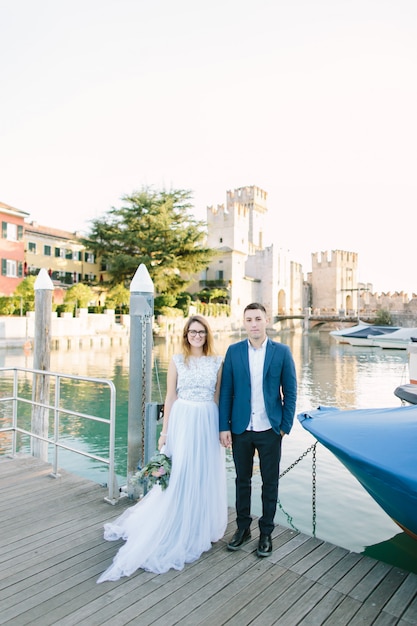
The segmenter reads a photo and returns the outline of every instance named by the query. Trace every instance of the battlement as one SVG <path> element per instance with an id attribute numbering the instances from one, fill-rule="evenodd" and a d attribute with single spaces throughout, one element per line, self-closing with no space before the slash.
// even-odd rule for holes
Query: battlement
<path id="1" fill-rule="evenodd" d="M 256 186 L 244 186 L 246 187 L 237 188 L 234 190 L 227 190 L 227 202 L 237 202 L 245 204 L 257 202 L 256 203 L 262 206 L 266 209 L 267 196 L 267 192 Z"/>
<path id="2" fill-rule="evenodd" d="M 312 254 L 312 269 L 318 269 L 326 267 L 329 268 L 338 268 L 347 265 L 355 269 L 357 268 L 358 260 L 358 254 L 355 252 L 340 250 L 332 250 L 331 252 L 327 251 L 317 252 Z"/>

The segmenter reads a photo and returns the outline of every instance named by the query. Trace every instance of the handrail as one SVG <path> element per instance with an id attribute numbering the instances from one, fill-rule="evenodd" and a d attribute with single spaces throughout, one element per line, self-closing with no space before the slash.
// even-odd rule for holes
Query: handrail
<path id="1" fill-rule="evenodd" d="M 12 426 L 0 428 L 0 432 L 13 432 L 12 447 L 12 455 L 16 456 L 17 440 L 17 433 L 28 435 L 33 439 L 43 441 L 54 446 L 54 459 L 52 476 L 58 477 L 58 450 L 62 448 L 108 465 L 108 496 L 104 499 L 111 504 L 116 504 L 120 496 L 115 473 L 115 426 L 116 404 L 116 389 L 114 383 L 110 380 L 101 378 L 87 377 L 21 367 L 1 367 L 0 372 L 13 372 L 13 396 L 0 397 L 0 404 L 12 401 Z M 69 415 L 93 421 L 101 422 L 109 425 L 109 456 L 106 458 L 86 452 L 60 442 L 60 414 Z M 61 379 L 67 379 L 88 382 L 105 385 L 109 388 L 110 393 L 108 418 L 83 413 L 60 406 L 61 396 Z M 24 372 L 36 375 L 55 377 L 55 391 L 53 404 L 43 403 L 19 396 L 18 389 L 18 372 Z M 53 438 L 45 437 L 26 430 L 18 426 L 18 402 L 36 407 L 35 406 L 54 411 L 54 417 Z"/>

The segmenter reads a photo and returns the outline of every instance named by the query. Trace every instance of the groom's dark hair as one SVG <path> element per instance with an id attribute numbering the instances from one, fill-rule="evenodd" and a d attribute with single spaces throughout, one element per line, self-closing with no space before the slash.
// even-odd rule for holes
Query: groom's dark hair
<path id="1" fill-rule="evenodd" d="M 244 310 L 244 314 L 245 314 L 247 310 L 260 310 L 264 312 L 266 316 L 266 311 L 265 307 L 262 304 L 255 302 L 246 306 Z"/>

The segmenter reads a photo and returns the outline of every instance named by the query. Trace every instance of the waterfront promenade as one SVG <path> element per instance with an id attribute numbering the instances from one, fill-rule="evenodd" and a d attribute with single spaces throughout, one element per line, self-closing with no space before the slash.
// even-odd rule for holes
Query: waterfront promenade
<path id="1" fill-rule="evenodd" d="M 292 626 L 376 624 L 380 626 L 417 624 L 417 575 L 280 526 L 274 531 L 274 552 L 270 558 L 260 560 L 255 554 L 257 535 L 238 552 L 229 553 L 225 547 L 234 530 L 234 512 L 230 511 L 230 521 L 225 537 L 196 562 L 188 565 L 180 572 L 172 571 L 160 576 L 142 571 L 114 583 L 95 584 L 98 576 L 109 565 L 121 542 L 105 542 L 102 538 L 102 525 L 122 512 L 131 502 L 124 498 L 114 508 L 103 500 L 107 491 L 95 483 L 65 472 L 57 479 L 50 477 L 50 466 L 32 457 L 23 456 L 14 458 L 0 457 L 0 515 L 2 531 L 0 537 L 0 624 L 41 626 L 110 625 L 208 625 L 265 626 L 272 624 Z"/>

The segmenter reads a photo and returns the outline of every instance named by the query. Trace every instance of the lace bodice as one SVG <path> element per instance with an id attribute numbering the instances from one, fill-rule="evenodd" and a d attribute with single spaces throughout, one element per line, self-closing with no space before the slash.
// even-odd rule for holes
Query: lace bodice
<path id="1" fill-rule="evenodd" d="M 217 378 L 217 374 L 222 362 L 222 356 L 213 356 L 189 357 L 187 365 L 184 361 L 183 355 L 178 354 L 173 357 L 177 370 L 177 390 L 178 398 L 195 401 L 208 401 L 213 400 Z"/>

